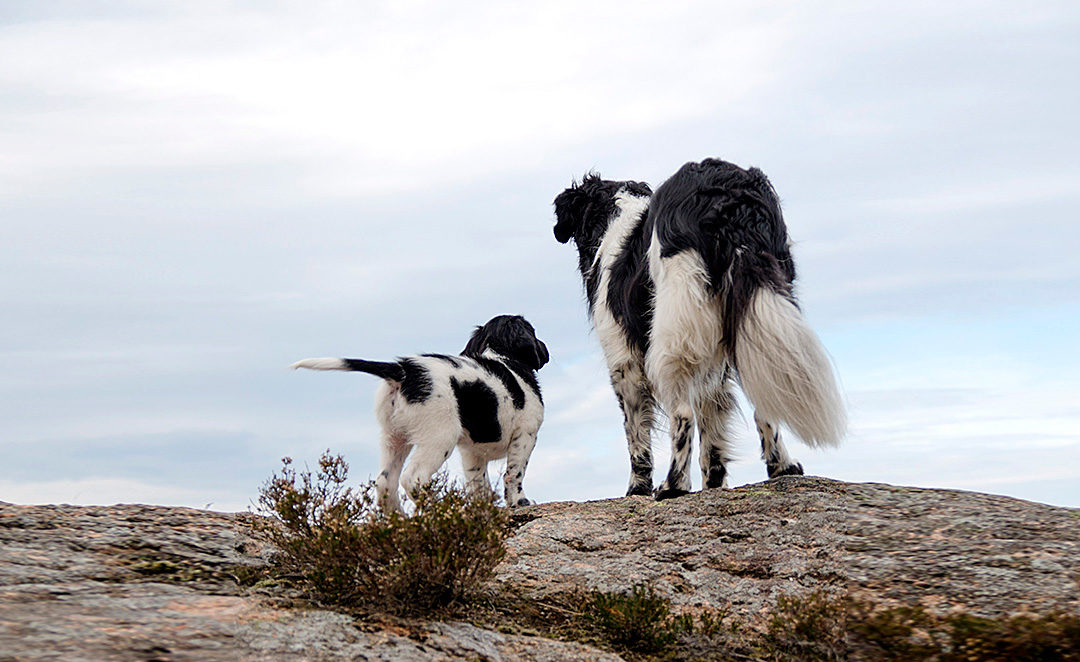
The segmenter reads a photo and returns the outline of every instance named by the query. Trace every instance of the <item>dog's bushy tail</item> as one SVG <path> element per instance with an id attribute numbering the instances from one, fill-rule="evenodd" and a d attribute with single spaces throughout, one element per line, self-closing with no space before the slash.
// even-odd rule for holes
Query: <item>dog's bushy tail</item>
<path id="1" fill-rule="evenodd" d="M 829 358 L 817 337 L 791 299 L 764 284 L 754 289 L 739 316 L 735 342 L 735 359 L 743 390 L 759 415 L 769 421 L 783 422 L 809 446 L 833 446 L 838 444 L 846 429 L 846 414 Z"/>
<path id="2" fill-rule="evenodd" d="M 307 358 L 292 364 L 291 368 L 296 369 L 303 368 L 315 370 L 357 371 L 371 374 L 386 380 L 403 382 L 405 378 L 405 372 L 401 365 L 395 362 L 385 362 L 369 361 L 361 359 L 335 358 Z"/>

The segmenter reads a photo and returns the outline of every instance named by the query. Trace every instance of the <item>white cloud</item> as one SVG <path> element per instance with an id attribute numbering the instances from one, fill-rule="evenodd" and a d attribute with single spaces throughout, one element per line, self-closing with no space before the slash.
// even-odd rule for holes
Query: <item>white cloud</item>
<path id="1" fill-rule="evenodd" d="M 550 150 L 590 137 L 638 132 L 688 117 L 706 116 L 771 81 L 789 28 L 743 7 L 727 7 L 725 21 L 707 21 L 709 4 L 670 5 L 657 15 L 651 5 L 455 5 L 453 10 L 422 2 L 404 9 L 338 6 L 332 17 L 316 12 L 210 12 L 114 20 L 48 21 L 11 26 L 0 38 L 6 85 L 53 102 L 52 112 L 19 117 L 23 126 L 7 132 L 6 172 L 20 188 L 39 189 L 103 168 L 201 166 L 265 162 L 303 163 L 301 187 L 309 193 L 381 194 L 497 172 L 508 158 L 519 167 L 541 161 Z M 716 67 L 716 61 L 736 55 L 745 63 L 739 67 Z M 679 59 L 678 75 L 668 75 L 671 57 Z"/>

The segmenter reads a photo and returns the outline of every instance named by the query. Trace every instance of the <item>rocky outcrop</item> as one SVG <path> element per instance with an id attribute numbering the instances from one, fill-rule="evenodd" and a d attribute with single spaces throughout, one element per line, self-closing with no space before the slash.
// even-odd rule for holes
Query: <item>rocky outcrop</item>
<path id="1" fill-rule="evenodd" d="M 787 477 L 734 490 L 702 492 L 663 502 L 636 497 L 585 503 L 550 503 L 515 511 L 517 528 L 496 578 L 497 584 L 527 598 L 569 593 L 585 588 L 613 591 L 647 581 L 678 605 L 729 608 L 750 618 L 768 608 L 777 596 L 823 589 L 859 593 L 887 602 L 920 603 L 939 611 L 958 607 L 988 616 L 1025 610 L 1080 609 L 1080 511 L 973 493 L 845 483 L 810 477 Z M 376 660 L 615 660 L 619 657 L 582 645 L 489 630 L 463 623 L 371 624 L 325 610 L 299 608 L 263 590 L 242 587 L 245 574 L 263 564 L 268 550 L 247 535 L 242 515 L 136 505 L 105 507 L 0 505 L 0 660 L 243 660 L 247 659 Z"/>
<path id="2" fill-rule="evenodd" d="M 141 505 L 106 507 L 22 506 L 0 503 L 0 662 L 19 660 L 144 660 L 148 661 L 323 660 L 391 661 L 468 660 L 529 660 L 559 662 L 566 660 L 616 660 L 620 658 L 589 647 L 533 637 L 502 634 L 461 623 L 427 623 L 407 627 L 375 626 L 332 612 L 283 604 L 262 591 L 240 588 L 244 573 L 263 564 L 267 550 L 248 536 L 243 515 Z"/>
<path id="3" fill-rule="evenodd" d="M 555 503 L 538 506 L 518 516 L 523 525 L 509 543 L 510 553 L 498 571 L 499 580 L 535 596 L 556 593 L 580 586 L 605 591 L 622 591 L 637 583 L 649 583 L 677 604 L 731 609 L 749 616 L 772 604 L 776 596 L 820 590 L 847 591 L 880 601 L 923 605 L 938 611 L 960 608 L 988 617 L 1025 610 L 1080 609 L 1080 510 L 1054 507 L 1011 498 L 970 492 L 848 483 L 813 477 L 783 477 L 772 481 L 724 491 L 711 490 L 661 502 L 641 497 L 583 503 Z"/>

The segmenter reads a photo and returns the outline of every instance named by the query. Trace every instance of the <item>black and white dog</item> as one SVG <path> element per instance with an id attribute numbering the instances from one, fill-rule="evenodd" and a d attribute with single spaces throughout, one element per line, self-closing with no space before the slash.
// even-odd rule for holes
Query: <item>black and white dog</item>
<path id="1" fill-rule="evenodd" d="M 399 481 L 409 495 L 428 482 L 457 446 L 460 453 L 469 489 L 475 493 L 491 491 L 486 468 L 489 461 L 506 458 L 505 497 L 508 506 L 530 505 L 520 486 L 543 419 L 544 409 L 536 372 L 550 360 L 546 345 L 536 337 L 533 326 L 522 317 L 503 315 L 476 328 L 462 353 L 457 356 L 426 354 L 387 362 L 334 358 L 308 358 L 295 363 L 292 368 L 365 372 L 382 378 L 375 397 L 375 414 L 382 428 L 380 472 L 376 480 L 377 497 L 383 508 L 401 510 L 397 487 Z M 417 449 L 403 475 L 403 465 L 413 448 Z"/>
<path id="2" fill-rule="evenodd" d="M 575 239 L 590 314 L 607 362 L 612 384 L 622 410 L 632 468 L 628 494 L 652 493 L 652 459 L 650 436 L 657 400 L 671 420 L 672 466 L 655 496 L 659 499 L 682 495 L 691 490 L 690 455 L 695 420 L 700 436 L 700 467 L 706 488 L 726 486 L 730 419 L 736 405 L 732 390 L 737 379 L 753 407 L 769 477 L 803 473 L 802 466 L 790 457 L 778 434 L 782 422 L 810 446 L 837 445 L 845 429 L 845 415 L 828 356 L 800 313 L 793 291 L 795 269 L 777 195 L 764 173 L 753 167 L 749 171 L 721 160 L 708 159 L 700 163 L 687 163 L 652 195 L 647 183 L 608 180 L 591 173 L 555 198 L 555 235 L 560 243 Z"/>

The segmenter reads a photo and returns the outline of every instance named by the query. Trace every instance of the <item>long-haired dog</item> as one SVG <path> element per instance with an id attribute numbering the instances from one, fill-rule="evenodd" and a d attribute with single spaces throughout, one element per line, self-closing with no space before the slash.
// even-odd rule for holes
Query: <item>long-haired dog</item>
<path id="1" fill-rule="evenodd" d="M 461 457 L 469 489 L 474 493 L 491 491 L 487 476 L 487 462 L 506 458 L 505 497 L 508 506 L 530 505 L 522 490 L 522 480 L 545 413 L 536 372 L 550 360 L 546 345 L 536 337 L 533 326 L 521 316 L 503 315 L 476 328 L 460 356 L 425 354 L 388 362 L 335 358 L 308 358 L 293 364 L 293 368 L 366 372 L 382 379 L 375 396 L 375 414 L 382 428 L 380 473 L 376 479 L 376 494 L 382 508 L 401 510 L 397 489 L 398 481 L 410 496 L 429 481 L 457 446 Z M 414 447 L 416 451 L 403 473 L 403 466 Z"/>
<path id="2" fill-rule="evenodd" d="M 737 405 L 732 391 L 737 380 L 753 407 L 769 477 L 803 473 L 802 466 L 790 457 L 779 436 L 779 426 L 784 423 L 809 446 L 837 445 L 845 429 L 845 415 L 828 356 L 800 313 L 793 291 L 795 269 L 777 195 L 762 170 L 746 170 L 722 160 L 709 159 L 685 165 L 653 194 L 647 184 L 631 181 L 608 181 L 593 173 L 555 197 L 555 238 L 563 244 L 574 238 L 590 313 L 622 411 L 632 469 L 627 495 L 652 493 L 651 427 L 657 402 L 671 419 L 672 457 L 668 475 L 655 494 L 660 499 L 682 495 L 691 489 L 690 460 L 695 421 L 700 436 L 700 465 L 705 488 L 726 486 L 730 419 Z"/>

